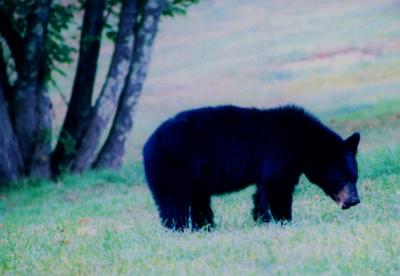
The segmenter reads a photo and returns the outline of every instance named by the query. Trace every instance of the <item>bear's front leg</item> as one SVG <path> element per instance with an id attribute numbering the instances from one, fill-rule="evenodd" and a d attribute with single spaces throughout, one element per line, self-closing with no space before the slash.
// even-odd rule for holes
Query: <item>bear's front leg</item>
<path id="1" fill-rule="evenodd" d="M 257 222 L 262 222 L 267 223 L 271 221 L 271 217 L 269 211 L 269 206 L 268 201 L 266 195 L 265 189 L 262 185 L 258 185 L 256 193 L 253 196 L 254 204 L 254 208 L 252 211 L 253 219 Z"/>
<path id="2" fill-rule="evenodd" d="M 284 223 L 285 222 L 290 222 L 292 218 L 292 205 L 293 193 L 295 184 L 290 183 L 274 182 L 269 182 L 267 190 L 267 196 L 272 216 L 276 222 Z"/>
<path id="3" fill-rule="evenodd" d="M 192 229 L 194 230 L 198 230 L 202 229 L 209 230 L 214 227 L 213 216 L 213 212 L 210 205 L 210 197 L 208 196 L 203 196 L 197 195 L 193 200 L 192 208 L 191 209 Z"/>

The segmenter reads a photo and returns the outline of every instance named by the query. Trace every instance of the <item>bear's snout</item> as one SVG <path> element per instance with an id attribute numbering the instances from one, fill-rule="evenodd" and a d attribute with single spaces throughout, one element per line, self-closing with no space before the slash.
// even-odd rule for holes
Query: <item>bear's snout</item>
<path id="1" fill-rule="evenodd" d="M 347 209 L 360 203 L 360 200 L 358 195 L 357 188 L 353 185 L 346 185 L 336 196 L 336 201 L 339 206 L 343 209 Z"/>
<path id="2" fill-rule="evenodd" d="M 359 198 L 352 198 L 352 199 L 348 201 L 341 204 L 341 208 L 343 209 L 347 209 L 360 203 L 360 202 Z"/>

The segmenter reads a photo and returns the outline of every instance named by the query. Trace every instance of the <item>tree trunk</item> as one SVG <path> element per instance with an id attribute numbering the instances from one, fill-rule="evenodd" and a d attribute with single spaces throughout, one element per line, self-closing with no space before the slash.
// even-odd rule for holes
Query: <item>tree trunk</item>
<path id="1" fill-rule="evenodd" d="M 29 23 L 26 36 L 24 41 L 25 45 L 21 69 L 19 73 L 16 91 L 15 120 L 15 129 L 18 139 L 24 163 L 25 170 L 27 174 L 29 168 L 32 154 L 35 143 L 37 127 L 37 99 L 38 79 L 40 71 L 39 65 L 42 59 L 45 46 L 45 36 L 52 0 L 37 0 Z"/>
<path id="2" fill-rule="evenodd" d="M 0 32 L 2 36 L 3 36 L 9 48 L 15 64 L 16 71 L 19 72 L 21 69 L 24 51 L 23 46 L 24 45 L 20 35 L 15 29 L 12 22 L 10 15 L 5 11 L 4 11 L 0 3 L 0 19 L 1 17 Z"/>
<path id="3" fill-rule="evenodd" d="M 44 52 L 43 57 L 38 65 L 39 69 L 38 84 L 36 92 L 37 96 L 37 125 L 36 138 L 30 166 L 30 176 L 38 178 L 49 179 L 51 175 L 50 164 L 50 160 L 52 149 L 52 105 L 48 94 L 46 80 L 50 74 L 50 70 L 47 64 L 48 53 L 46 48 Z M 47 38 L 47 30 L 46 28 L 44 37 Z"/>
<path id="4" fill-rule="evenodd" d="M 102 149 L 96 162 L 95 167 L 102 168 L 118 168 L 121 166 L 125 152 L 127 138 L 133 124 L 134 108 L 141 91 L 147 72 L 154 40 L 156 34 L 159 21 L 166 0 L 150 0 L 142 2 L 144 6 L 141 11 L 142 15 L 135 31 L 135 45 L 133 55 L 133 61 L 131 64 L 128 77 L 120 99 L 118 109 L 109 135 Z"/>
<path id="5" fill-rule="evenodd" d="M 73 86 L 71 98 L 66 116 L 55 151 L 52 156 L 52 167 L 53 173 L 58 174 L 61 168 L 69 170 L 72 161 L 76 153 L 77 146 L 77 142 L 82 135 L 87 126 L 92 106 L 91 103 L 94 84 L 97 68 L 97 63 L 99 52 L 104 18 L 105 0 L 87 0 L 85 6 L 85 11 L 81 36 L 79 57 L 77 70 Z"/>
<path id="6" fill-rule="evenodd" d="M 75 172 L 81 172 L 91 167 L 95 159 L 99 142 L 104 132 L 107 128 L 109 122 L 116 110 L 117 102 L 119 98 L 128 73 L 131 60 L 134 43 L 134 25 L 136 21 L 137 5 L 137 0 L 124 0 L 121 8 L 119 25 L 117 39 L 113 56 L 107 77 L 104 84 L 100 95 L 93 110 L 87 129 L 79 142 L 77 153 L 72 170 Z"/>
<path id="7" fill-rule="evenodd" d="M 42 84 L 37 92 L 37 118 L 38 122 L 37 131 L 37 138 L 33 153 L 30 170 L 30 176 L 46 179 L 50 178 L 51 174 L 50 163 L 50 159 L 52 147 L 51 145 L 52 139 L 52 107 L 51 102 L 48 96 L 47 86 L 45 84 L 46 75 L 48 74 L 48 69 L 45 63 L 45 59 L 43 59 L 41 67 L 42 69 L 40 80 L 41 84 Z"/>
<path id="8" fill-rule="evenodd" d="M 7 103 L 10 104 L 10 102 L 13 102 L 13 89 L 10 83 L 9 78 L 7 72 L 7 65 L 5 61 L 4 55 L 1 46 L 0 48 L 0 85 L 2 85 L 4 96 Z"/>
<path id="9" fill-rule="evenodd" d="M 5 100 L 3 90 L 0 82 L 0 148 L 0 186 L 16 180 L 21 177 L 23 170 L 23 162 L 17 138 L 14 133 L 11 124 L 7 105 Z"/>

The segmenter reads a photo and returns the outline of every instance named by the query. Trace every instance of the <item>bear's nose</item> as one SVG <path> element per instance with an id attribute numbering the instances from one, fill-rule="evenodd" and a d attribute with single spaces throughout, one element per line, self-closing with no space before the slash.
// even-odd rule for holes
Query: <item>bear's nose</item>
<path id="1" fill-rule="evenodd" d="M 360 203 L 360 202 L 359 198 L 353 198 L 349 200 L 342 204 L 342 209 L 347 209 Z"/>

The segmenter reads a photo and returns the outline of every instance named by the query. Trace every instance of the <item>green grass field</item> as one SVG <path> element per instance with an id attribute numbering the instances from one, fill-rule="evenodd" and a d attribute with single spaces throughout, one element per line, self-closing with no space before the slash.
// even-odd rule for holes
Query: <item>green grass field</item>
<path id="1" fill-rule="evenodd" d="M 65 175 L 57 183 L 28 180 L 0 190 L 0 275 L 113 275 L 118 274 L 141 275 L 310 275 L 400 275 L 400 12 L 397 1 L 349 1 L 345 4 L 333 1 L 299 1 L 290 5 L 283 1 L 268 1 L 210 0 L 192 8 L 187 17 L 163 20 L 150 71 L 137 112 L 137 120 L 126 165 L 120 172 L 95 171 L 78 176 Z M 361 201 L 356 207 L 343 211 L 318 188 L 302 178 L 295 192 L 292 223 L 285 226 L 255 224 L 251 218 L 253 186 L 238 193 L 213 198 L 212 202 L 217 226 L 212 232 L 174 233 L 164 230 L 159 223 L 157 211 L 145 182 L 139 153 L 144 140 L 165 117 L 183 109 L 201 105 L 227 103 L 267 107 L 288 102 L 301 104 L 316 113 L 322 121 L 345 137 L 358 130 L 362 136 L 358 158 L 360 175 L 358 185 Z M 62 107 L 54 93 L 58 117 L 62 117 Z M 106 57 L 112 53 L 106 44 L 101 53 Z M 70 79 L 64 79 L 62 84 L 68 90 Z M 100 70 L 99 85 L 105 70 Z"/>
<path id="2" fill-rule="evenodd" d="M 250 215 L 253 187 L 239 193 L 213 198 L 213 207 L 216 213 L 217 228 L 211 232 L 177 234 L 163 230 L 159 223 L 155 207 L 144 180 L 143 172 L 140 162 L 125 167 L 119 174 L 108 172 L 93 172 L 80 176 L 66 176 L 56 183 L 40 183 L 33 181 L 26 181 L 0 193 L 0 274 L 25 274 L 29 275 L 56 274 L 125 274 L 138 275 L 181 274 L 198 275 L 223 273 L 227 275 L 280 273 L 284 274 L 322 274 L 398 275 L 400 270 L 400 143 L 395 146 L 380 145 L 368 149 L 368 138 L 363 139 L 365 150 L 361 150 L 359 157 L 360 177 L 358 186 L 362 203 L 356 207 L 343 211 L 316 187 L 302 177 L 295 194 L 293 224 L 282 227 L 273 223 L 267 226 L 254 224 Z M 342 130 L 354 124 L 367 125 L 378 118 L 383 121 L 400 115 L 398 111 L 391 110 L 390 104 L 381 104 L 366 112 L 355 112 L 338 117 L 337 125 Z M 375 132 L 385 130 L 384 123 L 378 123 L 381 127 L 365 131 L 364 137 L 375 137 Z M 400 136 L 400 120 L 393 126 Z"/>

